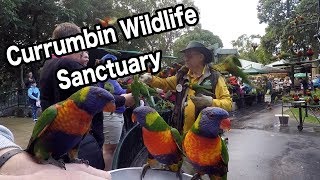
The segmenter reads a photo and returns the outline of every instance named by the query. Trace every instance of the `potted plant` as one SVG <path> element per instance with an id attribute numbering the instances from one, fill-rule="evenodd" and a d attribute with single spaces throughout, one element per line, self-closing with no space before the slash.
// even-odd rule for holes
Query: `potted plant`
<path id="1" fill-rule="evenodd" d="M 290 100 L 290 98 L 288 97 L 283 96 L 282 99 L 282 113 L 280 114 L 276 114 L 276 115 L 278 118 L 279 116 L 280 126 L 288 126 L 289 117 L 291 117 L 287 114 L 284 114 L 283 107 L 284 103 L 288 103 Z"/>

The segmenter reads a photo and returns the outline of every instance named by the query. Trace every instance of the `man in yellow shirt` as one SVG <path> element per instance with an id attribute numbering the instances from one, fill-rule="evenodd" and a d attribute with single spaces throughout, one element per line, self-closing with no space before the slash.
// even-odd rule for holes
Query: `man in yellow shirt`
<path id="1" fill-rule="evenodd" d="M 153 87 L 156 87 L 165 90 L 175 90 L 177 94 L 175 107 L 171 121 L 173 127 L 177 128 L 182 133 L 186 133 L 191 127 L 195 121 L 201 109 L 211 106 L 219 107 L 224 109 L 230 111 L 232 107 L 232 101 L 224 79 L 220 74 L 212 69 L 209 65 L 213 58 L 212 52 L 199 42 L 191 41 L 185 49 L 181 51 L 184 55 L 185 66 L 180 69 L 176 75 L 166 78 L 160 78 L 147 73 L 141 76 L 140 80 Z M 191 89 L 189 85 L 194 83 L 207 86 L 212 86 L 213 95 L 205 95 L 195 96 L 195 91 Z"/>

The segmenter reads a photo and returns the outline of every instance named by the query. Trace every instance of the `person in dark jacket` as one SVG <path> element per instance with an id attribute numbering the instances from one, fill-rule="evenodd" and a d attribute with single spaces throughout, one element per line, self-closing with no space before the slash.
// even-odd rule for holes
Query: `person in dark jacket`
<path id="1" fill-rule="evenodd" d="M 58 84 L 59 84 L 56 74 L 57 70 L 61 69 L 65 69 L 70 72 L 72 71 L 81 69 L 85 67 L 83 61 L 82 52 L 78 52 L 61 57 L 60 58 L 56 57 L 52 59 L 46 61 L 42 69 L 40 77 L 41 105 L 43 111 L 50 106 L 58 102 L 62 101 L 66 99 L 74 93 L 83 87 L 71 87 L 65 90 L 59 88 Z M 90 165 L 96 168 L 100 169 L 104 169 L 104 164 L 102 154 L 102 147 L 104 142 L 103 129 L 103 114 L 104 113 L 100 112 L 93 117 L 90 133 L 83 140 L 80 145 L 79 152 L 79 158 L 81 158 L 89 160 Z M 58 39 L 67 37 L 81 32 L 79 27 L 74 24 L 70 23 L 63 23 L 58 25 L 55 29 L 53 33 L 53 39 Z M 115 96 L 115 102 L 117 107 L 125 106 L 133 106 L 134 102 L 133 98 L 131 94 L 125 94 L 121 96 Z"/>

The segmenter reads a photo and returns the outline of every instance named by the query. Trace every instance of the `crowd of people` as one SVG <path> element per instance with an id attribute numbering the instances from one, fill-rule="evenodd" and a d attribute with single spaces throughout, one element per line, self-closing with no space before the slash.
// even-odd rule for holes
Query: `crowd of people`
<path id="1" fill-rule="evenodd" d="M 211 106 L 220 107 L 228 111 L 232 109 L 232 99 L 229 92 L 224 78 L 220 74 L 208 66 L 213 58 L 212 52 L 199 42 L 191 41 L 184 50 L 181 50 L 185 64 L 175 75 L 167 78 L 161 78 L 147 73 L 140 76 L 140 80 L 152 87 L 156 87 L 165 91 L 171 90 L 176 92 L 176 103 L 174 107 L 172 117 L 170 121 L 172 126 L 176 128 L 182 133 L 187 132 L 191 127 L 199 113 L 203 108 Z M 95 85 L 105 89 L 108 84 L 115 88 L 112 90 L 117 108 L 114 113 L 110 113 L 100 112 L 93 117 L 91 129 L 87 136 L 83 139 L 79 151 L 79 158 L 85 159 L 89 160 L 91 166 L 95 168 L 107 171 L 111 170 L 111 165 L 115 149 L 119 142 L 124 122 L 124 118 L 123 113 L 126 108 L 132 108 L 135 102 L 131 93 L 126 89 L 122 88 L 116 80 L 109 80 Z M 58 86 L 58 82 L 55 75 L 56 71 L 63 68 L 69 71 L 78 70 L 88 65 L 90 60 L 88 52 L 79 52 L 60 57 L 55 57 L 45 62 L 40 75 L 39 85 L 40 89 L 37 88 L 37 84 L 31 73 L 27 78 L 28 94 L 33 111 L 33 120 L 37 122 L 37 118 L 35 110 L 40 107 L 43 111 L 50 106 L 56 103 L 65 100 L 80 88 L 74 87 L 62 91 Z M 52 36 L 53 40 L 63 38 L 80 33 L 80 28 L 74 24 L 70 23 L 63 23 L 56 26 Z M 195 92 L 185 82 L 203 84 L 212 86 L 213 95 L 206 95 L 196 96 Z M 105 54 L 101 59 L 100 63 L 107 59 L 117 60 L 117 57 L 111 54 Z M 91 169 L 84 172 L 95 175 L 99 174 L 105 177 L 109 175 Z M 0 149 L 4 149 L 18 146 L 11 141 L 9 146 L 0 147 Z M 30 157 L 24 153 L 25 158 L 31 161 Z M 7 135 L 2 134 L 0 140 Z M 98 155 L 103 154 L 103 159 Z M 4 166 L 8 165 L 9 163 L 4 164 Z"/>

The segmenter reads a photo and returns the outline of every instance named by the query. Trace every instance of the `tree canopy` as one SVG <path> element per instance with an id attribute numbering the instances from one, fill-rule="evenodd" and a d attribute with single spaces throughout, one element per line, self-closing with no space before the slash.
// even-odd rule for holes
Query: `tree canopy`
<path id="1" fill-rule="evenodd" d="M 185 48 L 190 41 L 196 40 L 202 43 L 207 47 L 213 45 L 217 43 L 219 44 L 219 47 L 223 47 L 223 45 L 222 41 L 219 36 L 215 35 L 211 32 L 207 30 L 199 29 L 201 28 L 196 28 L 195 30 L 191 31 L 188 32 L 184 34 L 175 41 L 173 47 L 173 53 L 174 55 L 179 57 L 180 56 L 179 51 Z"/>
<path id="2" fill-rule="evenodd" d="M 269 24 L 266 30 L 266 34 L 262 37 L 261 42 L 268 52 L 272 53 L 276 53 L 280 51 L 287 52 L 293 52 L 298 50 L 302 48 L 306 51 L 310 45 L 313 49 L 319 49 L 319 44 L 313 36 L 317 33 L 317 26 L 320 14 L 319 9 L 319 0 L 288 0 L 284 1 L 280 0 L 259 0 L 258 8 L 258 17 L 261 22 Z"/>

